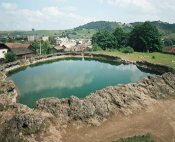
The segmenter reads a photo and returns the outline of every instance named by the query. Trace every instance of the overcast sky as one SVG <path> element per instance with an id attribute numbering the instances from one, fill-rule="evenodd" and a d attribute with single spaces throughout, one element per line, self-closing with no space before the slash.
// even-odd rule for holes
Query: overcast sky
<path id="1" fill-rule="evenodd" d="M 174 17 L 175 9 L 175 0 L 0 0 L 0 30 L 30 30 L 33 28 L 37 30 L 44 29 L 68 29 L 73 28 L 86 23 L 93 21 L 105 20 L 106 21 L 115 21 L 125 23 L 140 21 L 146 21 L 148 20 L 153 21 L 160 20 L 166 22 L 175 23 L 175 15 Z"/>

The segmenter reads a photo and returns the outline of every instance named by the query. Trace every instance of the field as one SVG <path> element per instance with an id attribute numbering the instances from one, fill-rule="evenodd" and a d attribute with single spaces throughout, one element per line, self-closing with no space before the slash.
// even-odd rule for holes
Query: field
<path id="1" fill-rule="evenodd" d="M 175 68 L 175 55 L 165 54 L 156 52 L 152 53 L 147 53 L 135 52 L 131 54 L 128 54 L 122 53 L 116 50 L 112 50 L 114 51 L 93 51 L 93 53 L 98 53 L 108 55 L 112 55 L 117 56 L 125 60 L 136 61 L 143 61 L 145 60 L 152 63 L 156 63 L 165 65 Z"/>

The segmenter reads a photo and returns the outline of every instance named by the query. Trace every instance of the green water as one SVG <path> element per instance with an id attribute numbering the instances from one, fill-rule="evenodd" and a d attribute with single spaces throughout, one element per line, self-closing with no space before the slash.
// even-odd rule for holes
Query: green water
<path id="1" fill-rule="evenodd" d="M 101 61 L 93 59 L 92 60 L 88 59 L 67 59 L 63 60 L 42 64 L 35 66 L 30 66 L 22 70 L 17 71 L 9 74 L 9 78 L 11 78 L 15 83 L 20 92 L 20 96 L 19 101 L 20 103 L 28 105 L 30 107 L 35 107 L 35 102 L 41 98 L 52 97 L 64 98 L 69 97 L 73 95 L 82 98 L 90 94 L 90 93 L 108 86 L 119 84 L 126 84 L 132 82 L 136 82 L 142 79 L 151 74 L 151 73 L 141 71 L 134 65 L 127 65 L 119 64 L 111 61 Z"/>

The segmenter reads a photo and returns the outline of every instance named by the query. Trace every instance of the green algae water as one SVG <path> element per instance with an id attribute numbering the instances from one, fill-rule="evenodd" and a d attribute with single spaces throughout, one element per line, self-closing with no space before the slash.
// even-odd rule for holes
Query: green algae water
<path id="1" fill-rule="evenodd" d="M 27 105 L 30 107 L 35 107 L 35 102 L 42 98 L 52 97 L 63 98 L 69 97 L 73 95 L 82 98 L 97 90 L 104 88 L 108 86 L 120 84 L 125 84 L 138 81 L 146 77 L 146 76 L 153 75 L 153 73 L 145 72 L 138 69 L 136 65 L 125 65 L 121 64 L 111 61 L 107 61 L 91 59 L 66 59 L 62 60 L 40 64 L 34 66 L 30 66 L 24 69 L 18 70 L 9 74 L 9 79 L 13 80 L 20 93 L 19 102 L 20 103 Z"/>

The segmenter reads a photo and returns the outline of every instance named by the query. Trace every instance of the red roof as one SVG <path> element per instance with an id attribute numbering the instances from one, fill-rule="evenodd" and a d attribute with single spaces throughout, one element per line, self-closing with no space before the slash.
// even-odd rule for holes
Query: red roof
<path id="1" fill-rule="evenodd" d="M 27 48 L 31 45 L 29 44 L 27 44 L 17 43 L 6 43 L 5 45 L 9 47 L 10 48 Z"/>
<path id="2" fill-rule="evenodd" d="M 168 53 L 175 54 L 175 47 L 165 47 L 163 50 L 163 52 Z"/>

